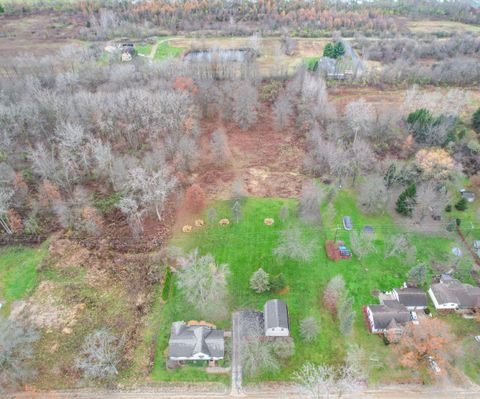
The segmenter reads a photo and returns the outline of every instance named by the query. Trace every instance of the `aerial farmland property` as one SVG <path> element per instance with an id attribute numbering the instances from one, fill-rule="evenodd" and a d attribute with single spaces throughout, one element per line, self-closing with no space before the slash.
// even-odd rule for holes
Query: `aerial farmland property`
<path id="1" fill-rule="evenodd" d="M 360 2 L 262 1 L 136 1 L 0 0 L 0 396 L 19 398 L 138 398 L 247 396 L 253 398 L 447 398 L 480 396 L 480 6 L 474 1 L 405 0 Z"/>

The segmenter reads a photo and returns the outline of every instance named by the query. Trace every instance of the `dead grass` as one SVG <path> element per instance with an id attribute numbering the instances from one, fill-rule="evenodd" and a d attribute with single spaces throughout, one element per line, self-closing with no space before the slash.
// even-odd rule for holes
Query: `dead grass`
<path id="1" fill-rule="evenodd" d="M 480 26 L 472 25 L 454 21 L 434 20 L 421 20 L 419 21 L 407 21 L 407 26 L 412 32 L 417 33 L 425 33 L 444 32 L 453 33 L 463 31 L 479 33 L 480 31 Z"/>

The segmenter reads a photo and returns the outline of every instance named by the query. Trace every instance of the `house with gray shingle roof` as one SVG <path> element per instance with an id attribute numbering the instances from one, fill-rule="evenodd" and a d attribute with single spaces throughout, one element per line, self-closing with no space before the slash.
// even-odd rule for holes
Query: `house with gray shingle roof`
<path id="1" fill-rule="evenodd" d="M 265 335 L 267 336 L 276 337 L 289 336 L 289 324 L 288 309 L 286 303 L 282 301 L 277 299 L 273 299 L 266 302 L 264 306 L 264 321 Z"/>
<path id="2" fill-rule="evenodd" d="M 172 322 L 170 341 L 169 339 L 168 359 L 180 361 L 184 360 L 219 360 L 224 358 L 224 331 L 216 329 L 208 325 L 188 325 L 182 321 Z"/>
<path id="3" fill-rule="evenodd" d="M 445 309 L 469 309 L 480 308 L 480 287 L 475 287 L 469 284 L 464 284 L 448 275 L 442 275 L 439 282 L 435 284 L 432 284 L 428 292 L 434 304 L 435 308 L 440 310 Z"/>
<path id="4" fill-rule="evenodd" d="M 405 306 L 409 311 L 420 309 L 425 309 L 427 306 L 427 297 L 425 293 L 422 289 L 413 287 L 402 287 L 400 288 L 394 288 L 392 292 L 393 298 L 397 300 L 401 304 Z"/>
<path id="5" fill-rule="evenodd" d="M 377 334 L 385 333 L 390 331 L 401 332 L 406 324 L 411 321 L 411 315 L 407 308 L 396 300 L 385 300 L 382 304 L 372 305 L 368 305 L 366 308 L 366 315 L 368 319 L 369 327 L 371 332 Z"/>

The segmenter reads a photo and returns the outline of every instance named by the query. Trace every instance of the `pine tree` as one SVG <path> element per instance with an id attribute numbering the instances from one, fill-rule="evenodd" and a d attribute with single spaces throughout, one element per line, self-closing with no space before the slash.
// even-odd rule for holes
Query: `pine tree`
<path id="1" fill-rule="evenodd" d="M 395 182 L 396 178 L 396 167 L 394 163 L 390 164 L 386 172 L 385 171 L 384 179 L 385 187 L 388 189 L 392 188 Z"/>
<path id="2" fill-rule="evenodd" d="M 466 199 L 465 198 L 461 198 L 455 205 L 455 209 L 459 210 L 460 211 L 465 211 L 468 207 L 468 203 Z"/>
<path id="3" fill-rule="evenodd" d="M 280 291 L 284 288 L 286 287 L 286 280 L 283 274 L 281 273 L 279 274 L 271 277 L 270 280 L 270 287 L 271 291 L 276 292 Z"/>
<path id="4" fill-rule="evenodd" d="M 480 134 L 480 108 L 476 110 L 472 117 L 472 124 L 475 131 Z"/>
<path id="5" fill-rule="evenodd" d="M 345 48 L 342 42 L 338 41 L 333 47 L 333 58 L 337 59 L 342 57 L 345 53 Z"/>
<path id="6" fill-rule="evenodd" d="M 416 186 L 414 182 L 401 193 L 396 202 L 396 211 L 400 214 L 406 216 L 411 216 L 416 203 Z"/>
<path id="7" fill-rule="evenodd" d="M 334 51 L 334 47 L 332 43 L 327 43 L 324 49 L 323 55 L 324 57 L 335 58 Z"/>
<path id="8" fill-rule="evenodd" d="M 269 274 L 265 272 L 261 267 L 257 271 L 252 274 L 249 284 L 251 289 L 257 293 L 262 293 L 267 291 L 270 289 Z"/>

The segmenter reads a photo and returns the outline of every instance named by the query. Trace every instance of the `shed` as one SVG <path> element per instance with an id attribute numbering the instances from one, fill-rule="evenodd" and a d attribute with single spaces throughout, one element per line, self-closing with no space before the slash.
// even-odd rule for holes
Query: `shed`
<path id="1" fill-rule="evenodd" d="M 273 299 L 266 302 L 264 308 L 264 319 L 265 335 L 275 337 L 289 336 L 289 324 L 288 309 L 286 303 L 282 301 L 277 299 Z"/>

